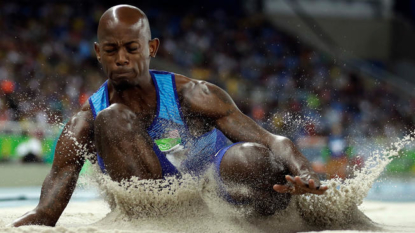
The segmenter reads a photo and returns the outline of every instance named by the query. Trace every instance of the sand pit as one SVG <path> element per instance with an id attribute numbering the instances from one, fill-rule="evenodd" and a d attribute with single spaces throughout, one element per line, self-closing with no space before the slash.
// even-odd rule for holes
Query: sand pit
<path id="1" fill-rule="evenodd" d="M 367 216 L 373 221 L 380 225 L 383 229 L 382 233 L 383 232 L 415 232 L 415 202 L 407 202 L 403 203 L 387 202 L 365 201 L 359 209 Z M 361 231 L 347 230 L 341 231 L 322 231 L 325 232 L 363 232 Z"/>
<path id="2" fill-rule="evenodd" d="M 372 202 L 368 202 L 364 202 L 360 209 L 370 218 L 375 222 L 384 225 L 385 229 L 388 229 L 392 232 L 394 232 L 394 226 L 402 230 L 408 232 L 415 232 L 415 202 L 405 203 L 398 203 Z"/>
<path id="3" fill-rule="evenodd" d="M 138 225 L 124 225 L 124 220 L 118 223 L 102 224 L 99 221 L 105 217 L 111 211 L 105 202 L 101 200 L 86 202 L 74 202 L 70 203 L 55 228 L 36 226 L 29 226 L 18 228 L 10 228 L 5 226 L 26 211 L 32 210 L 35 206 L 29 206 L 13 208 L 2 208 L 0 211 L 0 232 L 43 232 L 45 233 L 62 232 L 137 232 L 141 233 L 148 232 L 160 232 L 157 226 L 150 226 L 146 224 Z M 379 224 L 388 232 L 415 232 L 415 223 L 414 219 L 415 213 L 415 202 L 407 203 L 399 203 L 381 202 L 365 201 L 360 208 L 365 214 L 375 222 Z M 324 231 L 327 232 L 362 232 L 355 230 L 345 230 L 343 231 Z M 183 228 L 183 231 L 164 231 L 167 232 L 190 232 Z M 267 232 L 259 227 L 257 232 Z M 183 225 L 186 225 L 186 219 L 183 219 Z M 281 232 L 278 228 L 273 232 Z M 235 222 L 229 222 L 229 224 L 238 224 Z M 150 218 L 147 222 L 154 222 Z M 216 233 L 221 231 L 221 229 L 217 229 Z M 303 231 L 306 232 L 313 232 L 311 231 Z M 164 225 L 162 222 L 160 225 Z"/>
<path id="4" fill-rule="evenodd" d="M 98 185 L 101 194 L 107 202 L 101 200 L 89 202 L 72 201 L 60 219 L 55 228 L 38 226 L 26 226 L 19 228 L 4 227 L 25 212 L 32 210 L 34 206 L 7 208 L 0 209 L 0 232 L 72 232 L 76 233 L 89 232 L 196 232 L 200 233 L 225 232 L 251 233 L 256 232 L 266 233 L 277 232 L 281 233 L 322 231 L 345 232 L 377 231 L 396 232 L 415 232 L 415 224 L 413 220 L 415 215 L 415 202 L 403 202 L 399 203 L 363 201 L 376 180 L 390 161 L 397 156 L 399 151 L 415 139 L 409 135 L 381 151 L 374 151 L 366 162 L 362 169 L 354 171 L 353 177 L 345 180 L 333 179 L 322 182 L 330 188 L 324 195 L 304 195 L 293 197 L 288 207 L 272 216 L 267 217 L 257 216 L 246 206 L 236 208 L 217 196 L 217 185 L 212 177 L 213 171 L 207 173 L 205 178 L 196 178 L 188 174 L 179 179 L 168 177 L 162 180 L 143 180 L 133 177 L 120 183 L 112 181 L 108 176 L 98 172 L 98 167 L 94 166 L 95 171 L 90 178 L 86 179 L 88 185 Z"/>

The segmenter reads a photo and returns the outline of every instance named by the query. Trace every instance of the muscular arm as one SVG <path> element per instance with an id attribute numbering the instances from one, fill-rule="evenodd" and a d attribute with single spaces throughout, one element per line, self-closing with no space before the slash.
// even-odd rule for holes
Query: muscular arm
<path id="1" fill-rule="evenodd" d="M 295 185 L 299 185 L 304 188 L 308 189 L 310 184 L 311 189 L 318 189 L 320 183 L 318 177 L 312 169 L 308 160 L 301 154 L 292 141 L 285 137 L 272 134 L 258 125 L 251 119 L 242 113 L 237 107 L 229 95 L 224 91 L 215 85 L 204 82 L 196 81 L 192 81 L 187 84 L 187 88 L 183 92 L 184 99 L 191 110 L 198 115 L 212 119 L 213 125 L 219 129 L 231 140 L 235 142 L 242 141 L 258 143 L 268 147 L 272 152 L 280 157 L 286 165 L 293 176 L 297 176 L 300 178 L 287 177 L 287 180 Z M 306 190 L 306 192 L 311 192 L 319 194 L 325 191 L 327 187 L 324 187 L 321 192 L 313 190 Z M 281 190 L 282 193 L 287 190 Z"/>
<path id="2" fill-rule="evenodd" d="M 84 154 L 92 151 L 91 144 L 93 132 L 93 117 L 88 105 L 85 105 L 81 111 L 68 122 L 58 140 L 55 153 L 52 169 L 43 182 L 39 204 L 35 209 L 27 213 L 14 221 L 12 225 L 16 227 L 24 225 L 41 225 L 54 226 L 66 207 L 74 191 L 79 174 L 85 160 Z M 84 147 L 88 151 L 81 151 L 79 147 Z"/>

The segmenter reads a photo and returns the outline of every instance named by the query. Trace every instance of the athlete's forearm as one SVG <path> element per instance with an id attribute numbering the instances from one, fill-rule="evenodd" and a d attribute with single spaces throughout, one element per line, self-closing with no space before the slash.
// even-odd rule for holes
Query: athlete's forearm
<path id="1" fill-rule="evenodd" d="M 69 202 L 75 188 L 79 173 L 85 161 L 83 154 L 87 153 L 89 154 L 93 153 L 93 130 L 94 126 L 92 113 L 89 107 L 89 103 L 85 103 L 81 111 L 77 114 L 68 122 L 60 136 L 56 146 L 53 164 L 50 172 L 43 182 L 39 204 L 34 210 L 27 213 L 13 222 L 13 226 L 32 225 L 41 225 L 54 226 Z"/>
<path id="2" fill-rule="evenodd" d="M 72 195 L 75 188 L 78 177 L 78 172 L 69 170 L 56 173 L 55 175 L 53 169 L 43 183 L 40 200 L 38 206 L 34 210 L 27 213 L 20 218 L 14 221 L 12 225 L 16 227 L 24 225 L 38 225 L 55 226 L 55 225 L 62 213 L 66 207 Z"/>
<path id="3" fill-rule="evenodd" d="M 313 179 L 319 182 L 318 176 L 313 170 L 311 164 L 297 148 L 292 141 L 287 138 L 279 136 L 275 136 L 270 138 L 268 143 L 269 147 L 273 153 L 281 158 L 284 162 L 293 176 L 300 176 L 303 180 L 307 181 L 309 179 Z"/>

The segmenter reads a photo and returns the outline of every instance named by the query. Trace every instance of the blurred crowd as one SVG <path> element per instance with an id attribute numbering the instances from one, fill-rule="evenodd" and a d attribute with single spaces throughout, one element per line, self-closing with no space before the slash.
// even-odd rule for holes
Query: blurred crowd
<path id="1" fill-rule="evenodd" d="M 62 122 L 74 113 L 104 79 L 101 74 L 92 50 L 92 44 L 95 39 L 96 28 L 102 9 L 98 8 L 82 12 L 68 4 L 64 5 L 59 4 L 31 5 L 8 3 L 4 4 L 0 3 L 0 60 L 0 85 L 1 89 L 0 110 L 0 121 L 33 121 L 39 124 Z"/>
<path id="2" fill-rule="evenodd" d="M 161 38 L 161 45 L 157 58 L 174 63 L 190 73 L 192 78 L 207 80 L 220 86 L 228 91 L 242 111 L 253 118 L 257 122 L 272 131 L 294 137 L 305 135 L 328 136 L 334 134 L 368 137 L 396 137 L 406 133 L 414 124 L 415 99 L 404 95 L 380 81 L 345 70 L 343 66 L 327 55 L 314 50 L 300 41 L 279 31 L 261 15 L 246 16 L 240 12 L 230 12 L 223 10 L 204 11 L 196 8 L 180 14 L 164 9 L 150 8 L 144 9 L 150 21 L 153 37 Z M 74 7 L 69 4 L 50 3 L 37 5 L 20 5 L 12 3 L 0 3 L 0 80 L 0 125 L 6 121 L 31 121 L 40 124 L 51 124 L 67 120 L 79 107 L 101 84 L 105 78 L 96 60 L 93 49 L 99 17 L 106 8 L 97 4 L 87 7 Z"/>
<path id="3" fill-rule="evenodd" d="M 322 135 L 327 136 L 340 127 L 343 134 L 348 135 L 369 137 L 376 136 L 396 137 L 405 133 L 415 120 L 412 112 L 415 107 L 415 99 L 404 95 L 377 80 L 344 70 L 342 64 L 338 64 L 323 53 L 317 52 L 294 38 L 290 37 L 279 31 L 271 25 L 261 16 L 242 17 L 229 14 L 220 10 L 205 14 L 195 11 L 172 21 L 173 16 L 162 15 L 165 20 L 155 21 L 156 25 L 168 25 L 158 34 L 163 39 L 161 54 L 178 64 L 191 70 L 192 76 L 215 83 L 225 88 L 235 100 L 243 112 L 247 113 L 260 124 L 284 132 L 286 126 L 301 121 L 303 127 L 298 127 L 299 131 L 291 132 L 294 136 L 304 134 Z"/>

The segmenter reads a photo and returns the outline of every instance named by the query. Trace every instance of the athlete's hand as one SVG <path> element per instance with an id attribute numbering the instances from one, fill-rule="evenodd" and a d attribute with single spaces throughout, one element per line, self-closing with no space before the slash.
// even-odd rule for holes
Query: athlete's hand
<path id="1" fill-rule="evenodd" d="M 38 221 L 38 216 L 37 216 L 35 211 L 29 211 L 21 217 L 20 217 L 10 224 L 7 226 L 13 227 L 17 227 L 27 225 L 45 225 Z"/>
<path id="2" fill-rule="evenodd" d="M 303 181 L 302 180 L 299 176 L 291 177 L 293 176 L 286 175 L 287 184 L 283 185 L 274 185 L 273 188 L 276 192 L 283 193 L 289 193 L 293 195 L 299 195 L 307 193 L 310 193 L 320 195 L 324 194 L 328 187 L 323 185 L 316 185 L 316 181 L 312 179 L 308 179 L 308 183 Z M 317 182 L 319 183 L 318 179 Z"/>

